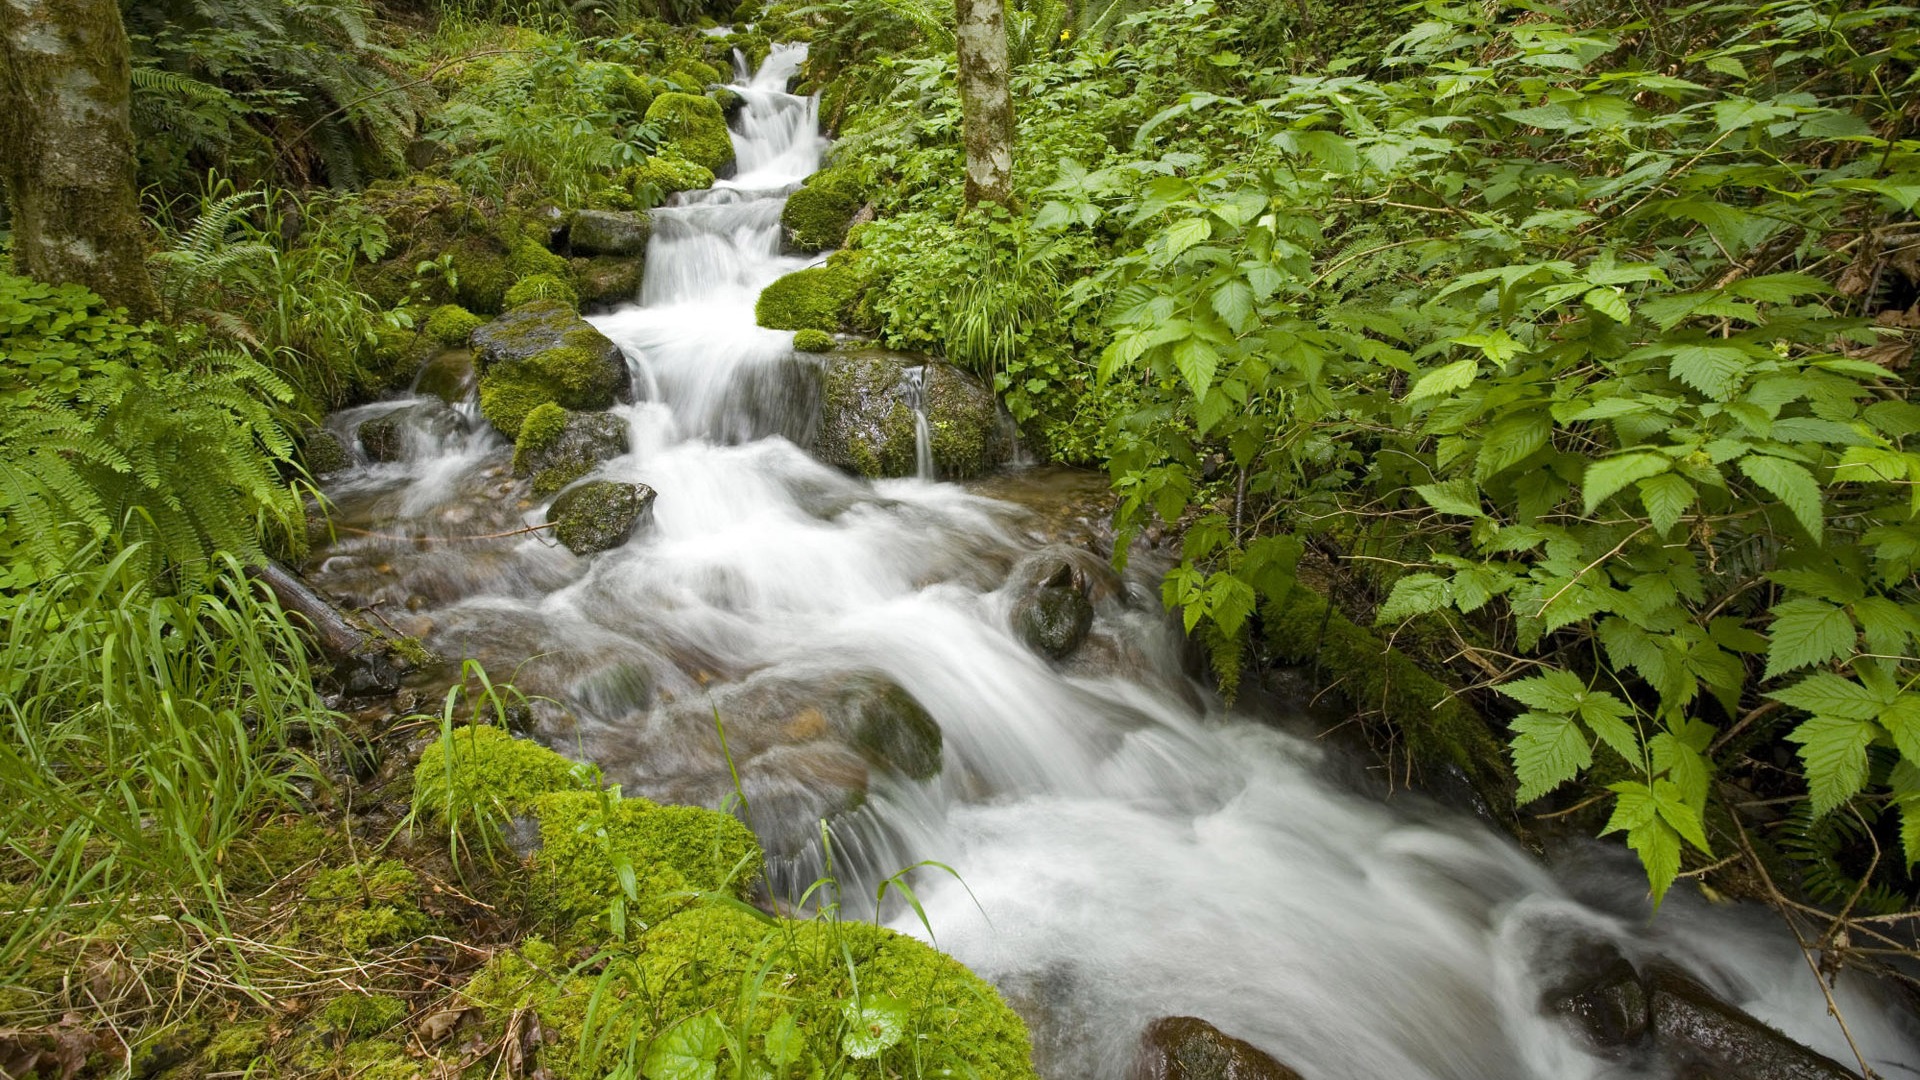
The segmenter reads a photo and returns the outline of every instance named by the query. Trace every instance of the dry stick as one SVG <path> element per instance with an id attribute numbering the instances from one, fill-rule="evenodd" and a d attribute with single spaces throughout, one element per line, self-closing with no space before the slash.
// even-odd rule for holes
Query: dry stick
<path id="1" fill-rule="evenodd" d="M 1828 1014 L 1834 1018 L 1855 1057 L 1865 1080 L 1882 1080 L 1879 1074 L 1868 1065 L 1832 995 L 1831 988 L 1823 975 L 1790 909 L 1790 903 L 1777 887 L 1767 869 L 1754 850 L 1744 826 L 1736 815 L 1730 815 L 1738 840 L 1749 862 L 1757 872 L 1771 902 L 1781 914 L 1793 935 L 1799 949 L 1826 1001 Z"/>
<path id="2" fill-rule="evenodd" d="M 342 526 L 336 526 L 337 531 L 370 538 L 405 543 L 457 543 L 498 539 L 533 533 L 555 528 L 557 523 L 550 522 L 509 531 L 482 535 L 449 537 L 419 536 L 404 536 L 388 534 Z"/>

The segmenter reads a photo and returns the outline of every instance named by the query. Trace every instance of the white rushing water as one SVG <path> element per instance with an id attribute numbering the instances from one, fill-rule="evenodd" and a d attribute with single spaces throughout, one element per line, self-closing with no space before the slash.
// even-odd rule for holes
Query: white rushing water
<path id="1" fill-rule="evenodd" d="M 1475 817 L 1403 794 L 1387 802 L 1356 785 L 1336 751 L 1251 718 L 1231 717 L 1186 673 L 1147 566 L 1123 580 L 1102 573 L 1100 557 L 1045 549 L 1026 510 L 956 486 L 918 478 L 865 484 L 814 461 L 798 446 L 811 420 L 789 334 L 756 327 L 752 305 L 761 287 L 810 260 L 781 254 L 778 218 L 786 194 L 821 163 L 815 102 L 784 91 L 805 53 L 782 46 L 741 90 L 737 176 L 659 210 L 639 302 L 591 320 L 628 352 L 641 402 L 626 408 L 634 448 L 599 473 L 658 489 L 652 524 L 625 547 L 582 561 L 529 536 L 482 557 L 462 549 L 344 549 L 337 562 L 415 559 L 398 572 L 433 603 L 435 646 L 513 669 L 522 686 L 565 703 L 543 713 L 553 744 L 596 761 L 632 793 L 716 804 L 732 786 L 713 737 L 713 710 L 722 714 L 756 825 L 776 857 L 776 889 L 805 883 L 819 866 L 813 816 L 866 801 L 835 824 L 849 896 L 870 895 L 879 878 L 925 858 L 953 866 L 966 888 L 930 870 L 912 878 L 941 946 L 995 982 L 1033 1022 L 1040 1066 L 1058 1080 L 1124 1075 L 1143 1024 L 1158 1015 L 1195 1014 L 1269 1051 L 1313 1080 L 1570 1080 L 1653 1075 L 1589 1055 L 1537 1006 L 1557 948 L 1577 932 L 1613 942 L 1636 962 L 1662 957 L 1684 966 L 1720 994 L 1840 1061 L 1852 1058 L 1796 948 L 1763 913 L 1701 905 L 1681 890 L 1650 920 L 1632 862 L 1595 850 L 1550 868 Z M 875 770 L 804 724 L 805 710 L 753 707 L 851 678 L 881 678 L 912 693 L 944 731 L 944 769 L 927 782 Z M 356 472 L 346 487 L 389 492 L 380 509 L 404 527 L 495 483 L 503 444 L 474 435 L 413 447 L 403 461 Z M 1023 572 L 1063 558 L 1100 581 L 1093 639 L 1072 663 L 1054 665 L 1025 648 L 1008 626 Z M 1915 1034 L 1857 978 L 1838 988 L 1855 1036 L 1887 1077 L 1915 1076 Z"/>

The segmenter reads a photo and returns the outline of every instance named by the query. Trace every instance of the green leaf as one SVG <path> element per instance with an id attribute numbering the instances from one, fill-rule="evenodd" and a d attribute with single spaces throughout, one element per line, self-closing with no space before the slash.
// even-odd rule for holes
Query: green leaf
<path id="1" fill-rule="evenodd" d="M 1780 674 L 1853 654 L 1857 635 L 1852 619 L 1844 609 L 1824 601 L 1808 598 L 1799 598 L 1776 605 L 1772 610 L 1774 618 L 1768 629 L 1771 640 L 1765 676 L 1770 679 Z"/>
<path id="2" fill-rule="evenodd" d="M 1628 484 L 1667 472 L 1671 465 L 1671 459 L 1663 454 L 1644 452 L 1629 452 L 1589 462 L 1583 476 L 1582 484 L 1585 512 L 1590 515 L 1608 498 Z"/>
<path id="3" fill-rule="evenodd" d="M 1780 458 L 1762 455 L 1749 455 L 1739 460 L 1738 467 L 1753 481 L 1781 501 L 1816 543 L 1822 539 L 1824 518 L 1820 485 L 1803 465 Z"/>
<path id="4" fill-rule="evenodd" d="M 1633 715 L 1633 708 L 1612 694 L 1604 691 L 1590 691 L 1580 702 L 1578 712 L 1581 721 L 1604 743 L 1630 765 L 1640 768 L 1644 761 L 1638 733 L 1625 720 Z"/>
<path id="5" fill-rule="evenodd" d="M 1709 767 L 1702 753 L 1671 733 L 1661 732 L 1648 742 L 1655 772 L 1664 772 L 1680 789 L 1682 799 L 1697 811 L 1705 807 L 1709 789 Z"/>
<path id="6" fill-rule="evenodd" d="M 1571 713 L 1578 709 L 1588 692 L 1584 683 L 1575 675 L 1568 671 L 1554 670 L 1542 675 L 1509 682 L 1496 686 L 1498 692 L 1519 702 L 1530 709 L 1556 713 Z"/>
<path id="7" fill-rule="evenodd" d="M 1652 783 L 1652 797 L 1660 817 L 1684 839 L 1702 852 L 1711 854 L 1711 848 L 1705 833 L 1703 818 L 1699 809 L 1689 805 L 1682 796 L 1680 787 L 1670 780 L 1658 779 Z"/>
<path id="8" fill-rule="evenodd" d="M 1593 288 L 1583 295 L 1583 301 L 1587 307 L 1604 315 L 1617 323 L 1628 323 L 1631 318 L 1631 309 L 1622 291 L 1616 287 Z"/>
<path id="9" fill-rule="evenodd" d="M 1617 795 L 1616 808 L 1601 836 L 1616 831 L 1626 831 L 1628 845 L 1639 857 L 1647 873 L 1654 902 L 1658 905 L 1679 873 L 1680 836 L 1662 817 L 1651 786 L 1632 782 L 1623 782 L 1609 786 Z"/>
<path id="10" fill-rule="evenodd" d="M 1878 716 L 1879 723 L 1890 734 L 1903 759 L 1916 765 L 1920 765 L 1920 694 L 1902 692 Z"/>
<path id="11" fill-rule="evenodd" d="M 1686 479 L 1671 473 L 1665 473 L 1640 481 L 1639 488 L 1642 502 L 1655 529 L 1663 536 L 1668 535 L 1684 514 L 1698 499 L 1696 490 Z"/>
<path id="12" fill-rule="evenodd" d="M 1462 359 L 1428 372 L 1417 380 L 1407 395 L 1405 400 L 1412 402 L 1445 395 L 1470 386 L 1476 377 L 1479 363 L 1477 359 Z"/>
<path id="13" fill-rule="evenodd" d="M 1920 862 L 1920 765 L 1901 759 L 1890 772 L 1889 785 L 1900 816 L 1900 831 L 1906 866 L 1909 870 L 1916 862 Z"/>
<path id="14" fill-rule="evenodd" d="M 858 1060 L 872 1059 L 902 1041 L 906 1034 L 910 1017 L 907 1006 L 891 997 L 869 994 L 856 1001 L 849 1001 L 845 1007 L 847 1030 L 842 1042 L 842 1048 L 849 1057 Z"/>
<path id="15" fill-rule="evenodd" d="M 1866 779 L 1868 762 L 1866 750 L 1879 729 L 1873 723 L 1836 717 L 1816 716 L 1808 719 L 1784 737 L 1800 745 L 1799 755 L 1805 769 L 1812 809 L 1816 817 L 1830 812 L 1860 791 Z"/>
<path id="16" fill-rule="evenodd" d="M 1211 222 L 1205 218 L 1186 218 L 1175 222 L 1164 231 L 1163 236 L 1169 256 L 1176 257 L 1197 244 L 1205 241 L 1210 238 L 1212 230 Z"/>
<path id="17" fill-rule="evenodd" d="M 783 1013 L 769 1028 L 764 1038 L 765 1055 L 779 1069 L 784 1070 L 800 1060 L 805 1051 L 805 1042 L 791 1014 Z"/>
<path id="18" fill-rule="evenodd" d="M 643 1071 L 646 1080 L 716 1080 L 717 1060 L 725 1045 L 725 1032 L 720 1022 L 711 1014 L 703 1013 L 682 1021 L 663 1035 L 655 1039 L 648 1052 Z"/>
<path id="19" fill-rule="evenodd" d="M 1692 345 L 1674 349 L 1668 369 L 1675 378 L 1714 400 L 1723 402 L 1729 400 L 1749 366 L 1750 358 L 1745 351 L 1737 347 Z"/>
<path id="20" fill-rule="evenodd" d="M 1812 714 L 1855 720 L 1871 720 L 1878 716 L 1887 704 L 1883 698 L 1860 683 L 1829 672 L 1822 672 L 1811 675 L 1792 686 L 1766 694 L 1770 698 Z"/>
<path id="21" fill-rule="evenodd" d="M 1255 307 L 1253 287 L 1244 280 L 1229 280 L 1212 294 L 1211 307 L 1229 326 L 1237 334 L 1245 333 L 1252 325 Z"/>
<path id="22" fill-rule="evenodd" d="M 1712 110 L 1718 131 L 1724 133 L 1738 128 L 1793 115 L 1794 110 L 1789 107 L 1760 102 L 1745 98 L 1735 98 L 1714 103 Z"/>
<path id="23" fill-rule="evenodd" d="M 1204 399 L 1218 366 L 1219 356 L 1212 346 L 1196 337 L 1187 337 L 1173 348 L 1174 362 L 1196 399 Z"/>
<path id="24" fill-rule="evenodd" d="M 1511 726 L 1515 734 L 1511 744 L 1511 754 L 1521 786 L 1517 798 L 1522 803 L 1533 801 L 1590 766 L 1592 762 L 1591 751 L 1585 735 L 1576 724 L 1567 717 L 1525 713 L 1515 719 Z"/>
<path id="25" fill-rule="evenodd" d="M 1483 518 L 1487 516 L 1481 505 L 1479 488 L 1471 481 L 1463 478 L 1451 481 L 1417 486 L 1414 490 L 1434 509 L 1443 513 L 1476 518 Z"/>
<path id="26" fill-rule="evenodd" d="M 1413 616 L 1439 610 L 1450 602 L 1451 592 L 1447 579 L 1431 573 L 1417 573 L 1404 576 L 1396 582 L 1391 593 L 1376 615 L 1376 625 L 1397 623 Z"/>

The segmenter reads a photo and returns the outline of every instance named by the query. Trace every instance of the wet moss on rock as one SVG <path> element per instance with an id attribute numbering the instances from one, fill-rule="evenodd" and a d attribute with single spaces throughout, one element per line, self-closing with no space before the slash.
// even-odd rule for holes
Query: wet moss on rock
<path id="1" fill-rule="evenodd" d="M 840 257 L 851 253 L 841 253 L 824 266 L 808 268 L 785 275 L 766 287 L 756 302 L 756 321 L 761 326 L 773 329 L 798 331 L 810 329 L 831 333 L 846 326 L 869 280 L 858 259 Z"/>
<path id="2" fill-rule="evenodd" d="M 513 468 L 515 475 L 530 477 L 535 495 L 552 495 L 592 471 L 597 465 L 629 451 L 628 425 L 620 418 L 608 413 L 572 413 L 548 403 L 527 416 L 516 444 Z"/>
<path id="3" fill-rule="evenodd" d="M 556 537 L 575 554 L 583 556 L 609 550 L 625 543 L 635 526 L 650 509 L 656 493 L 645 485 L 606 481 L 593 481 L 570 488 L 558 496 L 547 512 Z"/>
<path id="4" fill-rule="evenodd" d="M 804 352 L 828 352 L 835 346 L 835 339 L 828 332 L 812 329 L 807 329 L 796 332 L 793 345 L 796 350 Z"/>
<path id="5" fill-rule="evenodd" d="M 539 273 L 522 278 L 506 291 L 504 302 L 509 309 L 540 300 L 551 300 L 559 302 L 577 310 L 579 306 L 579 297 L 574 287 L 566 277 L 550 273 Z"/>
<path id="6" fill-rule="evenodd" d="M 714 172 L 707 167 L 670 153 L 663 152 L 650 157 L 640 164 L 622 171 L 621 178 L 640 207 L 657 205 L 671 195 L 681 191 L 710 188 L 715 180 Z"/>
<path id="7" fill-rule="evenodd" d="M 783 209 L 781 220 L 786 243 L 794 252 L 811 253 L 842 247 L 851 223 L 865 201 L 857 185 L 848 174 L 828 171 L 816 174 L 790 195 Z"/>
<path id="8" fill-rule="evenodd" d="M 436 308 L 425 323 L 423 331 L 426 336 L 442 346 L 454 347 L 464 345 L 474 329 L 482 325 L 485 320 L 457 305 L 449 304 Z"/>
<path id="9" fill-rule="evenodd" d="M 605 410 L 628 392 L 628 374 L 624 356 L 610 340 L 578 317 L 571 304 L 551 299 L 526 303 L 474 331 L 473 340 L 481 373 L 479 385 L 481 411 L 494 426 L 511 438 L 516 438 L 527 416 L 541 404 L 552 403 L 572 410 Z"/>
<path id="10" fill-rule="evenodd" d="M 822 404 L 819 427 L 810 448 L 815 456 L 832 465 L 869 478 L 909 476 L 915 472 L 917 435 L 908 376 L 909 369 L 923 368 L 921 399 L 928 421 L 931 448 L 937 472 L 944 478 L 962 479 L 980 475 L 1006 462 L 1013 448 L 991 392 L 958 368 L 922 357 L 869 349 L 835 352 L 826 363 L 822 378 Z"/>
<path id="11" fill-rule="evenodd" d="M 705 168 L 716 176 L 729 175 L 734 165 L 734 149 L 721 106 L 711 98 L 699 94 L 673 92 L 661 95 L 652 102 L 645 117 L 665 135 L 668 153 Z"/>
<path id="12" fill-rule="evenodd" d="M 471 824 L 486 821 L 498 822 L 529 812 L 537 799 L 550 793 L 595 787 L 591 771 L 530 740 L 519 739 L 498 726 L 464 726 L 442 736 L 423 751 L 414 773 L 413 807 L 416 814 L 428 822 Z"/>
<path id="13" fill-rule="evenodd" d="M 563 931 L 605 916 L 614 899 L 625 894 L 617 867 L 622 861 L 633 871 L 638 899 L 628 901 L 628 916 L 651 925 L 687 904 L 689 892 L 723 893 L 744 898 L 761 873 L 761 853 L 750 830 L 733 816 L 699 807 L 659 805 L 643 799 L 617 797 L 606 791 L 559 792 L 536 800 L 533 812 L 540 822 L 541 848 L 535 856 L 529 896 L 536 914 Z"/>

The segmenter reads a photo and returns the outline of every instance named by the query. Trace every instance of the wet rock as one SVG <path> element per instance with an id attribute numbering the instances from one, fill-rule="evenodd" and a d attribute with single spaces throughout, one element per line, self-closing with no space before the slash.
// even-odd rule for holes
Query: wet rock
<path id="1" fill-rule="evenodd" d="M 1134 1074 L 1135 1080 L 1302 1080 L 1299 1074 L 1251 1044 L 1227 1035 L 1203 1019 L 1191 1017 L 1163 1017 L 1152 1022 L 1144 1033 Z"/>
<path id="2" fill-rule="evenodd" d="M 385 652 L 369 652 L 344 661 L 341 675 L 344 694 L 350 700 L 362 700 L 390 695 L 400 689 L 401 673 Z"/>
<path id="3" fill-rule="evenodd" d="M 413 389 L 417 395 L 436 397 L 451 405 L 466 401 L 474 391 L 476 380 L 474 354 L 468 348 L 446 349 L 427 361 L 416 378 Z"/>
<path id="4" fill-rule="evenodd" d="M 938 774 L 941 768 L 943 740 L 941 729 L 924 707 L 903 688 L 874 679 L 860 687 L 852 697 L 852 742 L 859 751 L 872 762 L 917 780 L 927 780 Z"/>
<path id="5" fill-rule="evenodd" d="M 1594 1049 L 1619 1050 L 1638 1044 L 1646 1033 L 1650 1019 L 1646 989 L 1632 963 L 1609 942 L 1591 942 L 1576 949 L 1567 966 L 1580 976 L 1548 992 L 1542 1003 L 1547 1012 L 1558 1015 L 1582 1034 Z"/>
<path id="6" fill-rule="evenodd" d="M 412 430 L 436 441 L 460 432 L 464 427 L 464 420 L 443 401 L 434 400 L 413 403 L 365 421 L 359 426 L 357 435 L 362 449 L 369 459 L 378 462 L 395 462 L 405 458 L 407 433 Z"/>
<path id="7" fill-rule="evenodd" d="M 869 478 L 912 476 L 916 467 L 916 425 L 914 405 L 918 399 L 927 417 L 934 467 L 941 478 L 960 479 L 980 475 L 1002 464 L 1012 455 L 1012 441 L 990 390 L 954 366 L 912 355 L 873 349 L 835 353 L 822 359 L 820 424 L 810 451 L 824 462 Z"/>
<path id="8" fill-rule="evenodd" d="M 623 419 L 609 413 L 567 412 L 562 424 L 555 430 L 539 429 L 532 418 L 523 428 L 513 460 L 514 476 L 531 477 L 534 493 L 549 496 L 586 475 L 601 463 L 627 453 L 630 449 L 628 425 Z"/>
<path id="9" fill-rule="evenodd" d="M 629 374 L 624 355 L 614 343 L 579 317 L 571 305 L 554 299 L 525 303 L 474 331 L 472 339 L 477 355 L 481 409 L 491 423 L 509 437 L 517 437 L 523 420 L 537 407 L 548 402 L 570 410 L 603 410 L 630 396 Z"/>
<path id="10" fill-rule="evenodd" d="M 1656 968 L 1647 975 L 1649 1025 L 1660 1050 L 1683 1065 L 1685 1075 L 1744 1080 L 1843 1080 L 1856 1076 L 1852 1070 L 1796 1042 L 1744 1012 L 1720 1000 L 1699 983 L 1671 968 Z"/>
<path id="11" fill-rule="evenodd" d="M 581 210 L 574 215 L 568 234 L 568 242 L 574 254 L 585 256 L 643 256 L 652 234 L 651 218 L 646 214 L 629 211 L 605 210 Z"/>
<path id="12" fill-rule="evenodd" d="M 325 476 L 344 470 L 352 464 L 352 457 L 342 440 L 332 431 L 317 427 L 305 430 L 299 439 L 302 458 L 309 472 L 316 478 Z"/>
<path id="13" fill-rule="evenodd" d="M 1085 640 L 1093 620 L 1092 605 L 1082 593 L 1070 587 L 1049 586 L 1036 590 L 1017 601 L 1011 613 L 1015 631 L 1029 648 L 1054 660 L 1061 660 L 1072 654 Z"/>
<path id="14" fill-rule="evenodd" d="M 588 555 L 623 545 L 641 518 L 649 509 L 656 496 L 655 491 L 646 485 L 606 481 L 596 481 L 578 485 L 564 492 L 555 500 L 548 513 L 558 539 L 577 555 Z"/>
<path id="15" fill-rule="evenodd" d="M 571 261 L 573 277 L 581 303 L 591 306 L 607 307 L 636 301 L 640 292 L 644 271 L 643 259 L 636 257 L 597 256 L 592 258 L 576 258 Z"/>

